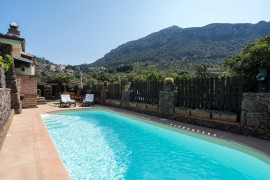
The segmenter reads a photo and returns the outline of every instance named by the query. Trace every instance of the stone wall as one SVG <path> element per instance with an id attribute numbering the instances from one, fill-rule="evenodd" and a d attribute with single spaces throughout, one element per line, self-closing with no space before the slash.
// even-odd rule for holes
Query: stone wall
<path id="1" fill-rule="evenodd" d="M 246 135 L 258 137 L 263 139 L 270 140 L 270 93 L 244 93 L 243 96 L 242 106 L 241 123 L 243 130 Z"/>
<path id="2" fill-rule="evenodd" d="M 0 68 L 0 88 L 6 88 L 5 75 L 4 69 L 1 67 Z"/>
<path id="3" fill-rule="evenodd" d="M 7 131 L 9 128 L 12 118 L 11 116 L 10 118 L 11 110 L 11 90 L 7 88 L 6 89 L 6 84 L 4 71 L 2 67 L 0 67 L 0 149 L 3 141 L 4 141 Z"/>
<path id="4" fill-rule="evenodd" d="M 212 117 L 216 114 L 212 112 L 210 113 L 206 111 L 208 115 L 207 117 L 198 116 L 194 114 L 194 109 L 189 111 L 189 113 L 184 113 L 183 115 L 184 109 L 180 114 L 179 109 L 175 108 L 175 100 L 176 94 L 173 92 L 160 91 L 159 101 L 159 105 L 155 106 L 150 104 L 146 104 L 138 102 L 131 102 L 132 91 L 122 91 L 122 98 L 120 103 L 113 103 L 109 100 L 107 100 L 107 91 L 103 90 L 101 92 L 101 101 L 97 101 L 102 104 L 120 108 L 134 111 L 147 114 L 169 119 L 182 122 L 211 128 L 234 133 L 239 134 L 244 134 L 248 136 L 256 137 L 261 139 L 270 140 L 270 93 L 244 93 L 243 97 L 241 118 L 240 123 L 237 117 L 239 115 L 233 115 L 223 114 L 225 118 L 218 119 Z"/>
<path id="5" fill-rule="evenodd" d="M 121 104 L 124 106 L 128 106 L 130 101 L 131 101 L 132 91 L 123 91 L 122 94 Z"/>
<path id="6" fill-rule="evenodd" d="M 11 98 L 10 91 L 12 90 L 5 88 L 0 88 L 0 126 L 1 130 L 4 124 L 5 124 L 7 119 L 8 119 L 11 109 Z"/>
<path id="7" fill-rule="evenodd" d="M 11 108 L 11 98 L 10 89 L 7 89 L 6 86 L 4 71 L 4 70 L 1 66 L 0 69 L 0 101 L 0 129 L 4 123 L 5 125 L 5 122 L 7 118 L 9 115 Z"/>
<path id="8" fill-rule="evenodd" d="M 18 90 L 16 76 L 15 71 L 14 64 L 12 64 L 9 70 L 5 73 L 6 85 L 7 88 L 11 89 L 11 108 L 14 109 L 16 114 L 20 114 L 22 112 L 22 108 L 20 98 L 19 92 Z"/>
<path id="9" fill-rule="evenodd" d="M 160 91 L 159 96 L 159 112 L 162 114 L 167 114 L 171 115 L 174 114 L 175 102 L 175 96 L 176 96 L 175 92 L 172 91 L 168 92 L 164 91 Z"/>

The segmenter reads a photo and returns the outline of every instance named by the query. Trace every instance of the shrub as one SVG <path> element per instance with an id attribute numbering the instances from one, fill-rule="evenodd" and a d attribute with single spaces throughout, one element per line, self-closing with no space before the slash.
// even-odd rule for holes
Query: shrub
<path id="1" fill-rule="evenodd" d="M 1 56 L 0 57 L 0 67 L 1 65 L 6 72 L 10 67 L 12 63 L 13 59 L 10 55 L 5 55 L 4 58 Z"/>

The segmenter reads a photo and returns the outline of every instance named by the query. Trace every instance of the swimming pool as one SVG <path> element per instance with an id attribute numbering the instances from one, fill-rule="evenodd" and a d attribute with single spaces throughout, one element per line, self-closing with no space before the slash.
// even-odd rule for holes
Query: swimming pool
<path id="1" fill-rule="evenodd" d="M 227 179 L 270 179 L 270 165 L 254 157 L 231 148 L 216 144 L 194 137 L 165 128 L 144 122 L 132 117 L 106 110 L 98 109 L 88 109 L 83 110 L 48 113 L 42 116 L 45 124 L 66 168 L 72 179 Z"/>

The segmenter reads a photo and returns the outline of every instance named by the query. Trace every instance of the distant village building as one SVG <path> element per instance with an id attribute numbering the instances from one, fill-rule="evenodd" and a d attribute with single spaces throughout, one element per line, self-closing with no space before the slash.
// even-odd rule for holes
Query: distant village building
<path id="1" fill-rule="evenodd" d="M 22 107 L 24 108 L 33 107 L 37 105 L 37 79 L 35 75 L 35 56 L 31 54 L 25 52 L 25 39 L 21 38 L 20 36 L 20 32 L 18 26 L 14 21 L 13 23 L 11 23 L 9 28 L 7 34 L 0 34 L 0 43 L 2 44 L 6 44 L 11 45 L 11 56 L 13 57 L 14 61 L 15 72 L 17 81 L 17 85 L 19 92 L 19 94 L 22 100 Z M 26 100 L 29 99 L 31 100 Z"/>
<path id="2" fill-rule="evenodd" d="M 55 72 L 65 72 L 65 67 L 67 66 L 61 65 L 51 64 L 49 70 Z"/>
<path id="3" fill-rule="evenodd" d="M 57 66 L 58 65 L 51 64 L 49 68 L 50 71 L 55 71 Z"/>
<path id="4" fill-rule="evenodd" d="M 56 70 L 56 72 L 64 72 L 65 68 L 65 66 L 63 65 L 57 65 Z"/>

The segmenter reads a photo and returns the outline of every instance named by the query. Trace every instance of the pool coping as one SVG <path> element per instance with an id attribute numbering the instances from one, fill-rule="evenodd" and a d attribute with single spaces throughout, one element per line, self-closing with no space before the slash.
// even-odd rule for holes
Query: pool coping
<path id="1" fill-rule="evenodd" d="M 0 175 L 2 179 L 15 179 L 19 177 L 25 179 L 70 179 L 67 171 L 55 147 L 47 129 L 42 119 L 41 114 L 59 111 L 64 111 L 89 109 L 89 107 L 83 107 L 59 108 L 57 103 L 49 103 L 48 104 L 39 106 L 39 108 L 31 109 L 24 109 L 22 114 L 18 115 L 15 115 L 7 136 L 0 151 Z M 135 117 L 147 122 L 158 123 L 172 129 L 173 130 L 180 131 L 186 134 L 195 132 L 206 137 L 210 137 L 215 140 L 222 139 L 229 143 L 233 142 L 250 148 L 251 151 L 255 150 L 270 158 L 270 141 L 268 141 L 252 137 L 245 136 L 199 126 L 183 123 L 176 121 L 136 112 L 108 106 L 95 105 L 94 108 L 114 111 L 129 116 Z M 18 142 L 18 139 L 23 139 L 25 142 Z M 14 173 L 10 173 L 11 170 Z"/>

